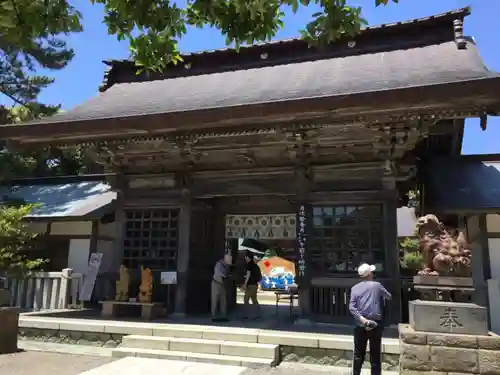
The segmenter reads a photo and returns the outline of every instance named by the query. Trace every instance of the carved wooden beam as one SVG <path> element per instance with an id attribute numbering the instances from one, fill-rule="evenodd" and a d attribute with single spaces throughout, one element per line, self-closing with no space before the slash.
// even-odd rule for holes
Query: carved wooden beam
<path id="1" fill-rule="evenodd" d="M 312 130 L 305 130 L 289 132 L 285 132 L 285 148 L 289 158 L 293 165 L 301 166 L 310 165 L 317 156 L 317 152 L 318 142 L 321 135 L 317 128 Z"/>
<path id="2" fill-rule="evenodd" d="M 128 187 L 131 189 L 170 189 L 178 187 L 178 184 L 176 180 L 176 176 L 169 174 L 164 175 L 153 175 L 129 176 L 128 179 L 129 180 Z"/>
<path id="3" fill-rule="evenodd" d="M 92 145 L 83 148 L 83 152 L 94 162 L 99 165 L 103 166 L 107 170 L 116 170 L 120 164 L 117 157 L 117 146 L 113 145 L 109 146 L 105 144 L 98 144 L 96 145 Z"/>
<path id="4" fill-rule="evenodd" d="M 256 166 L 257 164 L 257 160 L 255 154 L 255 152 L 251 150 L 243 150 L 239 152 L 238 151 L 237 158 L 240 163 L 245 164 L 252 166 Z"/>

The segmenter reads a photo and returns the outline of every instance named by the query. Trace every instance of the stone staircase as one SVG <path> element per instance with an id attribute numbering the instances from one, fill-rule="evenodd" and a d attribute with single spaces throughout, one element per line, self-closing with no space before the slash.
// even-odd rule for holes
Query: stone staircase
<path id="1" fill-rule="evenodd" d="M 181 327 L 171 327 L 155 331 L 152 336 L 134 335 L 124 336 L 120 347 L 113 350 L 113 357 L 128 357 L 132 356 L 139 357 L 180 360 L 250 367 L 275 366 L 279 361 L 279 345 L 257 343 L 256 335 L 246 330 L 235 328 L 230 329 L 215 327 L 210 330 L 203 329 L 196 327 L 191 328 Z"/>

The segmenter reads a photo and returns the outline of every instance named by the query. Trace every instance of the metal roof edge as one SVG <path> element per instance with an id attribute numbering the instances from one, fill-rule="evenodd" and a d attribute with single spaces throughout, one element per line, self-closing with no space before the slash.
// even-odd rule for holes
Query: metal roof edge
<path id="1" fill-rule="evenodd" d="M 96 182 L 106 182 L 106 178 L 116 176 L 116 173 L 106 173 L 102 174 L 73 175 L 61 176 L 37 177 L 16 178 L 3 182 L 0 186 L 1 187 L 17 185 L 17 186 L 32 185 L 57 185 L 71 183 Z"/>
<path id="2" fill-rule="evenodd" d="M 364 27 L 360 31 L 360 33 L 381 29 L 426 22 L 431 20 L 442 19 L 452 16 L 457 16 L 460 18 L 464 18 L 471 14 L 471 6 L 466 6 L 468 7 L 459 8 L 446 12 L 439 13 L 434 15 L 401 21 Z M 292 43 L 303 39 L 297 37 L 295 38 L 278 39 L 273 41 L 255 43 L 253 44 L 240 46 L 240 49 L 245 49 L 262 47 L 276 45 L 274 44 Z M 180 54 L 184 57 L 196 55 L 211 54 L 229 51 L 236 49 L 227 47 L 229 48 L 223 48 L 208 50 L 203 50 Z M 112 59 L 101 61 L 108 66 L 112 66 L 115 64 L 133 64 L 134 62 L 129 59 Z"/>
<path id="3" fill-rule="evenodd" d="M 446 12 L 436 14 L 429 16 L 395 22 L 364 27 L 360 30 L 360 34 L 363 34 L 383 29 L 400 27 L 415 24 L 420 24 L 432 21 L 439 20 L 451 17 L 462 19 L 471 14 L 471 6 L 459 8 Z M 115 68 L 119 68 L 119 66 L 130 66 L 135 65 L 134 61 L 129 59 L 113 59 L 102 61 L 107 67 L 104 73 L 103 80 L 99 86 L 99 92 L 105 92 L 112 84 L 108 83 Z M 240 50 L 242 49 L 246 50 L 257 49 L 279 45 L 290 44 L 299 42 L 304 39 L 296 37 L 294 38 L 278 39 L 265 42 L 260 42 L 252 44 L 244 44 L 240 46 Z M 181 53 L 182 58 L 187 58 L 195 56 L 210 55 L 233 51 L 237 51 L 232 47 L 225 47 L 211 50 L 202 50 L 191 52 Z"/>

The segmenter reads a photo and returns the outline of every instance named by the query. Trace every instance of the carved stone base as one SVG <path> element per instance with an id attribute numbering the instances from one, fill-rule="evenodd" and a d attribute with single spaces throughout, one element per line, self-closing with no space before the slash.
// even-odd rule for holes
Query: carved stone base
<path id="1" fill-rule="evenodd" d="M 464 302 L 470 302 L 470 297 L 475 290 L 472 278 L 464 277 L 434 276 L 426 275 L 421 275 L 417 276 L 414 276 L 413 281 L 415 290 L 420 293 L 420 298 L 423 300 L 433 301 Z"/>
<path id="2" fill-rule="evenodd" d="M 414 330 L 407 324 L 399 324 L 399 336 L 400 356 L 399 360 L 400 374 L 424 375 L 435 374 L 479 374 L 500 375 L 500 336 L 490 334 L 485 336 L 477 335 L 446 334 L 440 333 L 418 332 Z"/>
<path id="3" fill-rule="evenodd" d="M 409 320 L 411 328 L 417 331 L 462 334 L 488 335 L 488 313 L 486 308 L 475 304 L 438 301 L 425 301 L 417 300 L 409 302 Z"/>
<path id="4" fill-rule="evenodd" d="M 427 285 L 439 287 L 445 287 L 472 288 L 474 284 L 473 283 L 473 279 L 469 277 L 461 277 L 439 276 L 423 275 L 413 276 L 413 283 L 417 285 Z"/>
<path id="5" fill-rule="evenodd" d="M 153 303 L 131 302 L 109 301 L 102 301 L 98 302 L 102 305 L 101 316 L 104 317 L 115 317 L 119 315 L 125 311 L 122 310 L 128 306 L 140 306 L 141 310 L 141 318 L 147 320 L 151 320 L 159 317 L 163 317 L 166 313 L 166 312 L 161 303 Z"/>

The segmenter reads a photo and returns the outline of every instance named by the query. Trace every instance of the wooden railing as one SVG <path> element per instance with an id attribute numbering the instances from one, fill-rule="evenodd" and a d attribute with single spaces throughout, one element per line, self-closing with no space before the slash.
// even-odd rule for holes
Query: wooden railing
<path id="1" fill-rule="evenodd" d="M 351 284 L 355 284 L 358 280 L 352 279 L 340 280 L 336 279 L 337 283 L 342 285 L 311 285 L 310 290 L 310 300 L 311 314 L 315 320 L 340 324 L 344 324 L 352 322 L 352 318 L 349 312 L 349 305 Z M 386 323 L 391 324 L 404 323 L 408 322 L 408 302 L 416 298 L 411 280 L 403 278 L 397 281 L 389 280 L 380 280 L 393 296 L 393 300 L 388 302 L 384 308 L 384 315 Z"/>
<path id="2" fill-rule="evenodd" d="M 326 322 L 336 322 L 340 324 L 345 320 L 350 319 L 350 314 L 348 308 L 350 296 L 350 287 L 318 286 L 312 285 L 310 290 L 311 306 L 311 312 L 317 320 L 322 320 Z"/>
<path id="3" fill-rule="evenodd" d="M 6 280 L 6 287 L 11 291 L 11 306 L 33 311 L 54 310 L 73 308 L 81 306 L 81 302 L 79 298 L 80 291 L 83 280 L 83 276 L 77 273 L 73 273 L 71 269 L 65 269 L 60 272 L 36 272 L 28 277 L 20 279 L 10 278 Z"/>

